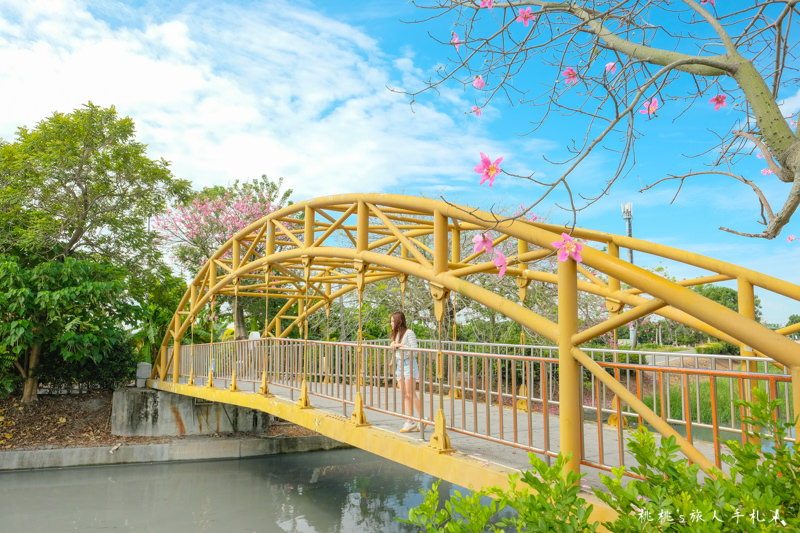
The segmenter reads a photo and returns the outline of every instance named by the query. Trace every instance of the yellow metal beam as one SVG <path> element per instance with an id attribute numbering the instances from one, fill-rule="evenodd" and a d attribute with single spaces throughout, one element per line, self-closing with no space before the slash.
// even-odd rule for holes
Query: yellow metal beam
<path id="1" fill-rule="evenodd" d="M 558 309 L 559 399 L 560 435 L 560 452 L 565 455 L 570 454 L 570 458 L 566 463 L 563 473 L 580 472 L 580 461 L 582 460 L 581 429 L 583 425 L 582 416 L 582 395 L 580 367 L 572 356 L 573 338 L 577 332 L 577 264 L 571 259 L 558 263 Z"/>

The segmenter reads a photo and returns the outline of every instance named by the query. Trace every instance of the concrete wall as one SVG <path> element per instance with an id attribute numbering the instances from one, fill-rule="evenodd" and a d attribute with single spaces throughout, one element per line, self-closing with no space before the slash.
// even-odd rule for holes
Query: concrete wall
<path id="1" fill-rule="evenodd" d="M 321 435 L 304 437 L 282 438 L 260 437 L 216 439 L 204 437 L 191 437 L 183 439 L 176 439 L 160 444 L 140 444 L 43 450 L 17 450 L 0 452 L 0 471 L 122 464 L 145 463 L 168 461 L 203 460 L 236 459 L 277 454 L 324 450 L 349 447 Z"/>
<path id="2" fill-rule="evenodd" d="M 150 389 L 127 388 L 114 391 L 112 406 L 112 434 L 122 436 L 164 436 L 209 435 L 216 433 L 241 432 L 266 432 L 272 417 L 268 414 L 258 411 L 224 404 L 200 401 L 192 398 Z"/>

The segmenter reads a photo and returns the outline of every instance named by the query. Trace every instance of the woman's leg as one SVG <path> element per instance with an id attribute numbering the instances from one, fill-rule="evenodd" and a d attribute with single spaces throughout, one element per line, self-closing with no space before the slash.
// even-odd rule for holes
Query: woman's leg
<path id="1" fill-rule="evenodd" d="M 403 381 L 404 412 L 410 416 L 414 416 L 414 408 L 416 408 L 416 412 L 418 416 L 422 416 L 422 408 L 420 399 L 415 389 L 415 381 L 413 377 L 409 377 Z"/>
<path id="2" fill-rule="evenodd" d="M 410 377 L 406 377 L 403 381 L 402 385 L 403 391 L 403 398 L 404 414 L 411 416 L 414 416 L 413 406 L 414 384 L 414 380 Z"/>

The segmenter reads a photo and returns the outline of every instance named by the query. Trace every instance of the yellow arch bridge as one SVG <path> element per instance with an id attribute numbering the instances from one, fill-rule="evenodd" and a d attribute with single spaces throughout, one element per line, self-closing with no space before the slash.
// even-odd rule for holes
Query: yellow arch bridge
<path id="1" fill-rule="evenodd" d="M 793 421 L 800 412 L 800 345 L 786 336 L 800 331 L 800 324 L 774 331 L 755 321 L 754 287 L 800 301 L 799 285 L 697 254 L 623 236 L 525 221 L 497 219 L 496 215 L 429 199 L 394 195 L 356 194 L 325 197 L 283 208 L 243 229 L 216 251 L 199 272 L 181 301 L 162 345 L 148 385 L 159 390 L 261 410 L 333 438 L 466 487 L 506 486 L 507 475 L 528 465 L 528 451 L 548 458 L 570 451 L 569 470 L 595 472 L 633 461 L 626 449 L 626 433 L 643 423 L 660 434 L 675 437 L 683 453 L 707 472 L 720 464 L 720 448 L 726 439 L 746 439 L 735 402 L 757 387 L 782 400 L 781 416 Z M 366 285 L 396 278 L 403 296 L 409 275 L 422 279 L 429 288 L 440 339 L 422 342 L 416 356 L 421 374 L 417 385 L 424 412 L 412 414 L 423 429 L 421 433 L 399 434 L 400 422 L 409 418 L 389 367 L 393 355 L 386 344 L 361 341 L 350 343 L 308 340 L 308 317 L 318 311 L 330 312 L 332 301 L 346 294 L 360 309 Z M 654 354 L 636 357 L 624 350 L 580 348 L 588 342 L 634 320 L 656 314 L 741 347 L 741 355 Z M 550 342 L 550 346 L 475 344 L 441 340 L 441 324 L 452 292 L 471 299 L 515 321 Z M 277 298 L 287 303 L 269 317 L 259 339 L 189 345 L 197 315 L 224 294 L 236 305 L 245 298 Z M 513 301 L 476 284 L 477 275 L 498 273 L 492 258 L 465 246 L 476 234 L 490 232 L 495 246 L 508 251 L 507 277 L 516 281 L 519 298 Z M 675 282 L 620 259 L 620 247 L 666 262 L 694 266 L 702 276 Z M 738 288 L 738 313 L 710 300 L 688 287 L 733 280 Z M 530 285 L 554 287 L 559 302 L 556 322 L 525 305 Z M 601 322 L 579 331 L 578 291 L 603 299 L 608 312 Z M 585 243 L 582 263 L 554 261 L 554 243 L 565 230 Z M 294 329 L 302 339 L 286 338 Z"/>

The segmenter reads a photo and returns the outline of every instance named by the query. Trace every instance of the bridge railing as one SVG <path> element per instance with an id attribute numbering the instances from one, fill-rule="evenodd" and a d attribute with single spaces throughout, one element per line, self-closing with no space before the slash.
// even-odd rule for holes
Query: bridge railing
<path id="1" fill-rule="evenodd" d="M 360 349 L 357 344 L 270 338 L 181 347 L 179 380 L 186 383 L 191 375 L 199 385 L 205 384 L 211 369 L 216 387 L 229 387 L 234 375 L 241 390 L 256 392 L 265 372 L 270 386 L 284 389 L 291 400 L 298 398 L 304 378 L 309 396 L 326 400 L 346 417 L 352 412 L 357 391 L 361 392 L 365 410 L 412 419 L 431 425 L 439 406 L 443 406 L 449 431 L 530 451 L 549 457 L 558 455 L 559 420 L 558 356 L 556 347 L 443 342 L 441 368 L 435 342 L 420 339 L 416 356 L 421 375 L 416 390 L 422 402 L 423 413 L 405 413 L 402 398 L 390 365 L 394 356 L 386 341 L 365 342 Z M 744 440 L 743 410 L 734 401 L 748 396 L 753 387 L 763 388 L 770 397 L 782 400 L 778 416 L 785 421 L 793 420 L 789 374 L 768 366 L 763 358 L 621 350 L 584 349 L 589 356 L 721 468 L 720 456 L 724 442 L 731 439 Z M 630 431 L 645 422 L 630 406 L 615 401 L 615 395 L 591 373 L 583 371 L 582 464 L 606 470 L 630 461 L 626 443 Z M 754 373 L 752 362 L 760 366 Z"/>

